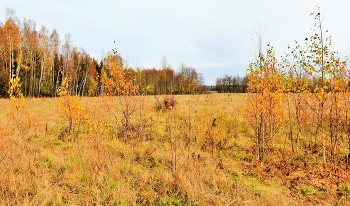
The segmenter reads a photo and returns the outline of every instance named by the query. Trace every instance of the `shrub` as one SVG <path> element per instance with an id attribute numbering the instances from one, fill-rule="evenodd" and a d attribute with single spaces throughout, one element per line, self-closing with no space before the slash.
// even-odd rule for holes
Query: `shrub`
<path id="1" fill-rule="evenodd" d="M 164 108 L 167 109 L 171 109 L 175 107 L 177 102 L 176 101 L 175 96 L 173 95 L 171 96 L 165 96 L 164 101 Z"/>

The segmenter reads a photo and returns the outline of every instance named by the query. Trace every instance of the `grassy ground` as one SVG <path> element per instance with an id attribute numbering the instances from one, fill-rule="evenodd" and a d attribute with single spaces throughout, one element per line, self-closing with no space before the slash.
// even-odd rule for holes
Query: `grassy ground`
<path id="1" fill-rule="evenodd" d="M 311 161 L 306 161 L 302 155 L 294 156 L 285 152 L 272 151 L 264 166 L 256 162 L 253 149 L 254 144 L 250 128 L 243 118 L 241 107 L 244 103 L 244 94 L 211 94 L 199 95 L 176 96 L 177 105 L 171 109 L 157 107 L 157 102 L 163 105 L 164 96 L 137 97 L 129 100 L 114 98 L 86 98 L 76 99 L 81 108 L 73 119 L 72 130 L 68 132 L 70 116 L 63 112 L 59 105 L 59 99 L 26 99 L 27 110 L 31 113 L 30 118 L 17 112 L 17 121 L 9 119 L 9 99 L 0 99 L 1 138 L 0 153 L 0 204 L 6 205 L 181 205 L 347 205 L 349 200 L 350 186 L 345 183 L 332 183 L 330 179 L 315 176 L 312 172 L 318 175 L 321 168 L 314 168 Z M 298 163 L 298 158 L 303 160 L 308 166 L 292 165 L 289 161 Z M 125 110 L 129 115 L 129 127 L 125 127 Z M 24 128 L 18 126 L 18 122 L 29 126 Z M 323 185 L 327 190 L 321 189 L 316 185 Z"/>

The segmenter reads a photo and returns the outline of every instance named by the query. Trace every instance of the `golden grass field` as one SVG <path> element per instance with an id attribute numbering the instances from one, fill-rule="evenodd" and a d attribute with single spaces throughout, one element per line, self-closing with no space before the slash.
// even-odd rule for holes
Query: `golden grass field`
<path id="1" fill-rule="evenodd" d="M 8 119 L 10 99 L 0 99 L 1 136 L 0 165 L 0 205 L 7 205 L 318 205 L 347 205 L 349 196 L 339 199 L 334 194 L 313 193 L 313 189 L 308 187 L 301 182 L 291 190 L 290 181 L 282 176 L 264 175 L 263 166 L 259 167 L 254 158 L 252 132 L 249 126 L 244 119 L 241 108 L 244 104 L 244 94 L 204 94 L 176 96 L 177 105 L 171 109 L 156 110 L 155 105 L 159 97 L 161 104 L 165 96 L 135 97 L 130 103 L 143 104 L 142 109 L 134 112 L 131 117 L 132 123 L 138 129 L 122 132 L 123 101 L 117 98 L 85 97 L 77 99 L 82 106 L 83 119 L 74 120 L 74 132 L 70 135 L 65 133 L 68 123 L 59 106 L 59 98 L 38 98 L 26 99 L 27 109 L 31 115 L 28 121 L 25 116 L 18 115 L 30 126 L 28 132 Z M 305 177 L 307 172 L 295 171 L 294 176 Z M 216 126 L 212 127 L 214 118 Z"/>

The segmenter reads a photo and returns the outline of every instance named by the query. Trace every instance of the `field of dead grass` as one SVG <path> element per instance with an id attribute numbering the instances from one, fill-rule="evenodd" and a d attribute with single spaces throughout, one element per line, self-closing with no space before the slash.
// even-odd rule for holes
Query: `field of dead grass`
<path id="1" fill-rule="evenodd" d="M 318 198 L 312 187 L 302 186 L 302 181 L 295 191 L 290 189 L 283 176 L 266 176 L 266 167 L 258 166 L 253 155 L 253 142 L 250 129 L 242 116 L 241 107 L 244 103 L 244 94 L 176 95 L 176 106 L 171 109 L 157 108 L 157 102 L 163 104 L 163 96 L 136 97 L 132 102 L 142 105 L 142 109 L 134 112 L 130 119 L 135 127 L 129 131 L 123 131 L 123 101 L 117 98 L 90 98 L 86 97 L 78 99 L 84 114 L 83 120 L 74 120 L 74 130 L 70 135 L 66 132 L 68 123 L 59 106 L 59 98 L 34 99 L 26 99 L 27 110 L 31 113 L 30 119 L 24 121 L 29 127 L 28 132 L 23 132 L 14 121 L 9 120 L 8 113 L 10 101 L 6 99 L 1 99 L 2 110 L 0 110 L 1 127 L 0 164 L 0 205 L 7 205 L 279 205 L 334 204 L 335 198 Z M 338 200 L 337 203 L 346 203 L 346 199 Z"/>

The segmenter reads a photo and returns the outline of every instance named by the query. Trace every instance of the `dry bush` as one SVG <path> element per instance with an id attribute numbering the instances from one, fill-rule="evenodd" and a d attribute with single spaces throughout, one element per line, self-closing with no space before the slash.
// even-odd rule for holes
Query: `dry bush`
<path id="1" fill-rule="evenodd" d="M 164 98 L 164 102 L 163 100 L 164 104 L 164 108 L 167 109 L 171 109 L 175 108 L 176 104 L 177 103 L 174 95 L 170 95 L 172 96 L 165 96 Z"/>
<path id="2" fill-rule="evenodd" d="M 170 110 L 174 108 L 175 108 L 176 104 L 177 104 L 176 100 L 175 95 L 167 96 L 169 95 L 165 96 L 161 102 L 161 98 L 158 96 L 155 97 L 156 100 L 155 105 L 154 107 L 157 112 L 164 110 Z"/>

